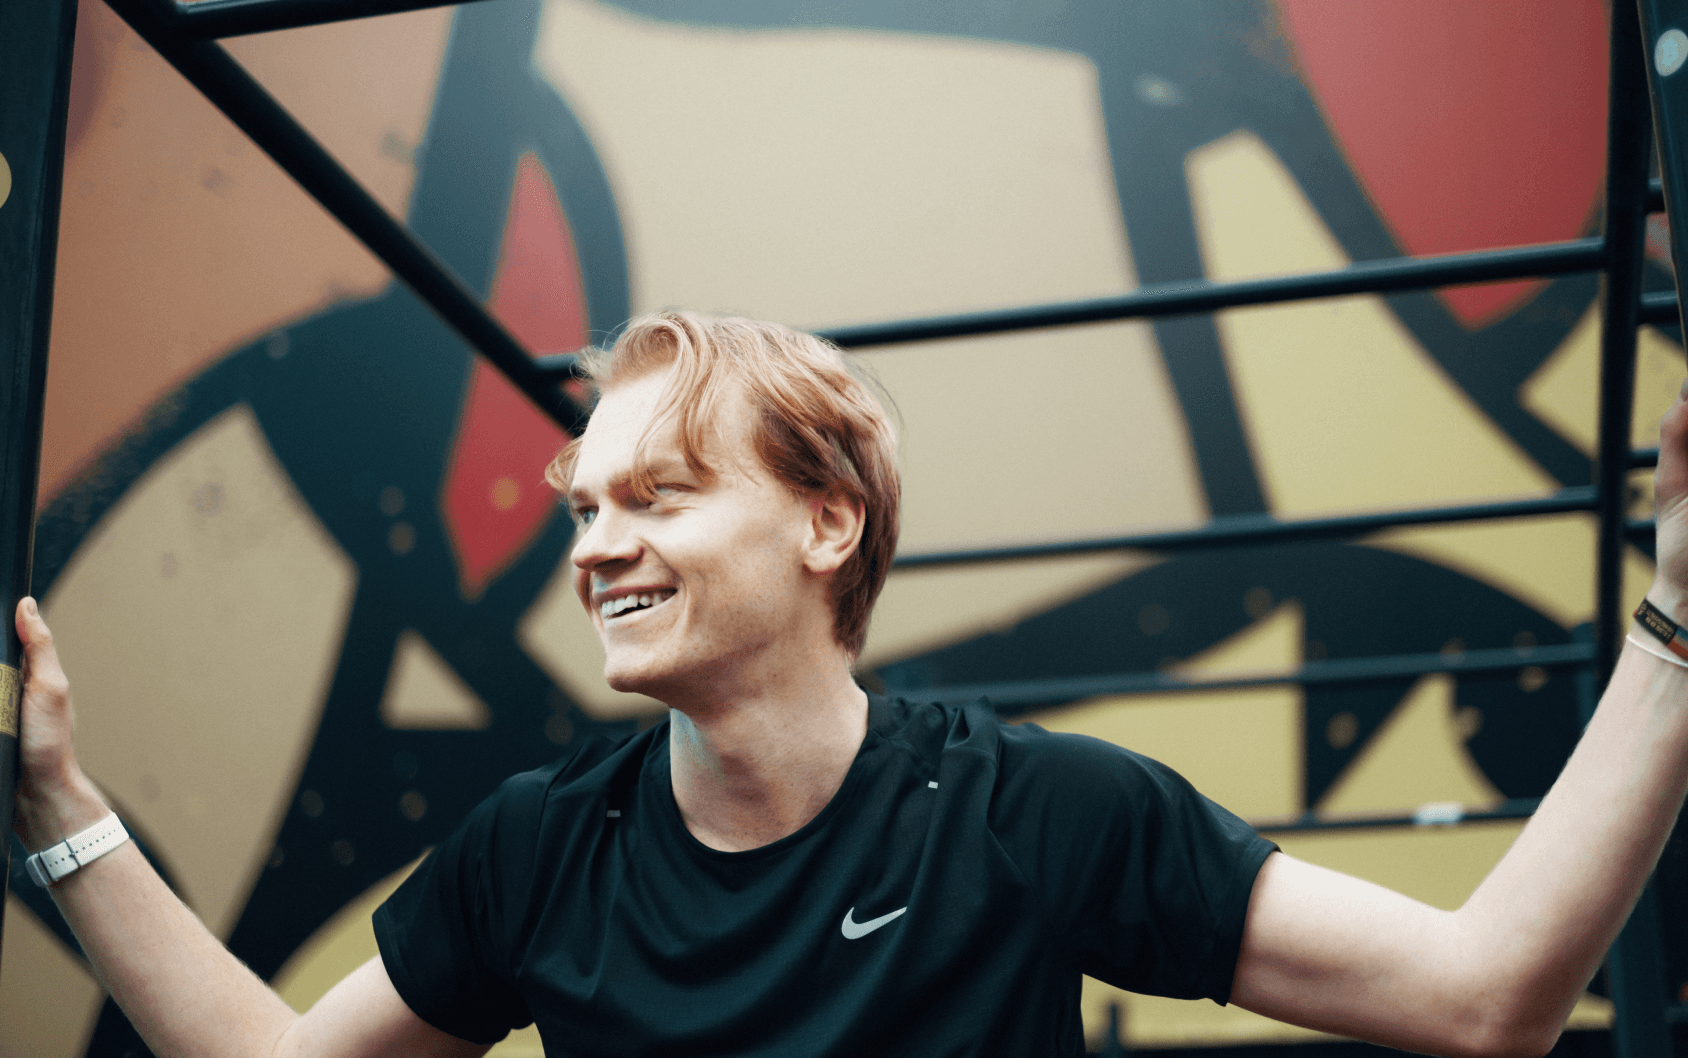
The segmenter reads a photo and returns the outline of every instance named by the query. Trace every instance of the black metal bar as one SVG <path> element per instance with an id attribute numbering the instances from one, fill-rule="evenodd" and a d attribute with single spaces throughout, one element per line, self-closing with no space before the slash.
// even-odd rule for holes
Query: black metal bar
<path id="1" fill-rule="evenodd" d="M 1603 687 L 1616 660 L 1620 626 L 1621 567 L 1627 500 L 1626 478 L 1631 459 L 1629 441 L 1634 390 L 1635 352 L 1641 290 L 1646 214 L 1646 196 L 1649 135 L 1647 112 L 1641 104 L 1646 80 L 1637 60 L 1641 45 L 1633 11 L 1628 3 L 1615 4 L 1607 154 L 1605 227 L 1606 267 L 1602 282 L 1601 366 L 1596 486 L 1598 526 L 1595 635 L 1597 680 Z"/>
<path id="2" fill-rule="evenodd" d="M 1596 483 L 1599 491 L 1596 602 L 1593 642 L 1596 660 L 1586 698 L 1605 686 L 1614 666 L 1625 616 L 1621 609 L 1622 558 L 1626 542 L 1627 475 L 1632 459 L 1629 444 L 1634 393 L 1636 334 L 1640 317 L 1646 217 L 1648 210 L 1649 114 L 1641 102 L 1647 91 L 1646 40 L 1636 5 L 1619 0 L 1612 13 L 1605 223 L 1607 258 L 1602 284 L 1601 368 Z M 1670 1053 L 1656 911 L 1649 884 L 1609 952 L 1606 967 L 1614 1009 L 1613 1041 L 1616 1058 L 1656 1058 Z M 1667 201 L 1683 200 L 1671 194 L 1673 169 L 1667 153 L 1663 179 Z"/>
<path id="3" fill-rule="evenodd" d="M 0 301 L 0 606 L 4 606 L 4 653 L 0 657 L 0 822 L 9 825 L 13 818 L 18 771 L 21 647 L 12 617 L 21 598 L 30 593 L 36 497 L 38 483 L 43 403 L 49 344 L 68 98 L 77 0 L 36 0 L 28 3 L 0 3 L 0 157 L 9 190 L 0 189 Z M 9 873 L 11 842 L 0 838 L 0 931 L 3 927 L 4 890 Z"/>
<path id="4" fill-rule="evenodd" d="M 1642 294 L 1639 312 L 1639 322 L 1650 324 L 1672 324 L 1680 322 L 1680 312 L 1677 296 L 1671 292 Z"/>
<path id="5" fill-rule="evenodd" d="M 1491 807 L 1470 809 L 1460 806 L 1457 813 L 1436 811 L 1444 806 L 1426 806 L 1413 814 L 1326 816 L 1310 812 L 1285 820 L 1267 820 L 1249 824 L 1256 832 L 1264 834 L 1287 834 L 1334 830 L 1463 825 L 1473 823 L 1525 819 L 1533 815 L 1540 803 L 1540 798 L 1518 798 L 1507 800 Z"/>
<path id="6" fill-rule="evenodd" d="M 1448 653 L 1401 655 L 1310 661 L 1293 671 L 1195 680 L 1161 672 L 1138 672 L 947 686 L 907 687 L 887 684 L 887 694 L 918 692 L 921 696 L 957 701 L 987 698 L 996 706 L 1017 709 L 1094 697 L 1236 690 L 1293 684 L 1305 685 L 1362 684 L 1441 673 L 1478 673 L 1537 667 L 1547 669 L 1581 667 L 1594 659 L 1592 646 L 1582 643 L 1524 649 L 1509 648 Z"/>
<path id="7" fill-rule="evenodd" d="M 182 40 L 209 40 L 452 5 L 466 0 L 209 0 L 188 4 L 173 0 L 158 0 L 157 7 L 170 32 Z"/>
<path id="8" fill-rule="evenodd" d="M 413 290 L 538 407 L 571 433 L 578 433 L 587 416 L 534 363 L 527 352 L 481 304 L 477 296 L 403 225 L 396 220 L 220 46 L 210 42 L 178 40 L 159 17 L 159 5 L 151 0 L 110 0 L 110 4 L 137 32 Z"/>
<path id="9" fill-rule="evenodd" d="M 1655 447 L 1633 450 L 1630 454 L 1630 469 L 1652 468 L 1657 465 L 1659 450 Z"/>
<path id="10" fill-rule="evenodd" d="M 1574 486 L 1545 497 L 1450 507 L 1392 511 L 1285 521 L 1266 516 L 1241 516 L 1216 518 L 1196 529 L 1103 538 L 899 555 L 894 561 L 894 568 L 913 568 L 1014 560 L 1120 550 L 1175 551 L 1252 544 L 1352 538 L 1395 527 L 1547 515 L 1594 510 L 1596 493 L 1592 486 Z"/>
<path id="11" fill-rule="evenodd" d="M 1595 271 L 1604 265 L 1604 245 L 1599 237 L 1567 242 L 1425 258 L 1401 258 L 1359 263 L 1335 271 L 1218 283 L 1200 280 L 1149 286 L 1119 296 L 909 320 L 822 329 L 817 334 L 847 349 L 1123 319 L 1202 313 L 1250 305 L 1369 293 L 1383 293 L 1454 285 Z"/>
<path id="12" fill-rule="evenodd" d="M 570 353 L 537 355 L 533 362 L 546 379 L 556 385 L 574 378 L 579 377 L 578 358 L 576 354 Z"/>
<path id="13" fill-rule="evenodd" d="M 1666 208 L 1662 179 L 1657 178 L 1649 178 L 1647 186 L 1647 209 L 1649 213 L 1655 213 L 1664 212 Z"/>

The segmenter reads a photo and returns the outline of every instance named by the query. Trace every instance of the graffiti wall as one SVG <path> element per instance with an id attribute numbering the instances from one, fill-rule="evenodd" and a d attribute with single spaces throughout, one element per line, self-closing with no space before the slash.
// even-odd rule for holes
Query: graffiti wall
<path id="1" fill-rule="evenodd" d="M 1146 283 L 1315 271 L 1363 260 L 1569 239 L 1599 230 L 1606 106 L 1606 16 L 1598 0 L 1495 4 L 1190 0 L 1178 5 L 827 0 L 491 0 L 467 6 L 235 39 L 230 51 L 537 353 L 608 341 L 629 315 L 674 305 L 817 327 L 1116 294 Z M 566 440 L 99 1 L 82 0 L 72 87 L 35 578 L 74 684 L 80 756 L 174 887 L 236 954 L 301 1007 L 374 952 L 368 910 L 504 776 L 549 761 L 587 732 L 629 732 L 661 719 L 659 704 L 605 687 L 595 638 L 566 581 L 570 528 L 540 474 Z M 1536 496 L 1590 481 L 1598 336 L 1596 278 L 1569 277 L 886 347 L 861 358 L 895 401 L 903 432 L 905 552 L 1121 535 L 1250 514 L 1296 517 Z M 976 683 L 1141 671 L 1211 675 L 1291 669 L 1306 660 L 1568 644 L 1587 632 L 1594 584 L 1592 519 L 1569 516 L 1386 531 L 1356 542 L 1065 557 L 893 573 L 860 666 L 866 685 L 913 694 Z M 1577 730 L 1574 678 L 1534 666 L 1501 675 L 1048 702 L 1004 714 L 1116 741 L 1165 760 L 1246 819 L 1268 821 L 1301 812 L 1407 812 L 1433 801 L 1478 805 L 1544 793 Z M 137 1045 L 15 853 L 0 984 L 0 1056 L 116 1056 Z M 1516 823 L 1284 836 L 1286 851 L 1456 907 L 1505 848 Z M 1114 1006 L 1132 1047 L 1273 1043 L 1312 1036 L 1231 1008 L 1136 997 L 1087 984 L 1086 1029 L 1099 1049 Z M 1684 373 L 1678 330 L 1642 330 L 1633 443 L 1647 446 Z M 1646 553 L 1628 553 L 1625 594 L 1633 606 L 1652 572 Z M 1649 251 L 1650 290 L 1672 282 L 1662 237 Z M 1610 1004 L 1591 994 L 1572 1025 L 1609 1024 Z M 539 1054 L 537 1036 L 516 1034 L 495 1055 Z"/>

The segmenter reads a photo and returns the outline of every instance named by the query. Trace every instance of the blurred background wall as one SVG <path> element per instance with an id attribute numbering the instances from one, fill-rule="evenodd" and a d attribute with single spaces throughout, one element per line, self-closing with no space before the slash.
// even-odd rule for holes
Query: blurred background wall
<path id="1" fill-rule="evenodd" d="M 481 4 L 231 40 L 237 58 L 540 353 L 607 340 L 629 315 L 674 305 L 815 327 L 1123 293 L 1142 283 L 1325 270 L 1358 260 L 1569 239 L 1598 230 L 1605 129 L 1607 16 L 1598 0 L 1391 3 L 839 0 L 491 0 Z M 603 686 L 596 640 L 566 583 L 569 528 L 539 474 L 565 439 L 98 0 L 81 0 L 65 175 L 35 581 L 75 685 L 82 761 L 209 927 L 300 1007 L 374 952 L 367 912 L 504 775 L 545 762 L 591 731 L 626 732 L 661 718 L 659 705 Z M 862 356 L 895 401 L 904 432 L 905 553 L 1193 527 L 1216 515 L 1303 516 L 1537 495 L 1590 481 L 1598 333 L 1592 275 L 889 347 Z M 1278 671 L 1317 659 L 1570 643 L 1592 616 L 1594 524 L 1572 516 L 1380 532 L 1364 541 L 1157 554 L 1115 553 L 894 573 L 875 617 L 860 675 L 873 688 L 940 695 L 944 686 L 1089 673 Z M 1529 667 L 1499 676 L 1042 703 L 1005 714 L 1119 742 L 1167 761 L 1245 818 L 1265 822 L 1304 811 L 1386 812 L 1541 795 L 1576 736 L 1572 678 Z M 117 1056 L 135 1044 L 41 894 L 13 887 L 4 932 L 0 1056 Z M 1504 849 L 1517 823 L 1285 836 L 1287 851 L 1455 907 Z M 1279 1045 L 1318 1037 L 1226 1007 L 1128 996 L 1090 982 L 1086 1026 L 1099 1049 L 1117 1003 L 1125 1043 L 1139 1048 Z M 1642 329 L 1634 444 L 1648 446 L 1684 374 L 1678 329 Z M 1674 843 L 1663 879 L 1672 994 L 1687 980 Z M 1632 607 L 1652 574 L 1647 554 L 1629 553 L 1626 598 Z M 1591 994 L 1571 1023 L 1597 1036 L 1611 1007 Z M 1649 251 L 1649 290 L 1671 286 L 1662 230 Z M 495 1054 L 538 1054 L 537 1037 L 517 1034 Z"/>

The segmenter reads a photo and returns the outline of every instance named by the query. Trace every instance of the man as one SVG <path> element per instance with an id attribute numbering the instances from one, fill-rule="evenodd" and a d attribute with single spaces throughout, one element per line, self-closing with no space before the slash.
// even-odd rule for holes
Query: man
<path id="1" fill-rule="evenodd" d="M 108 988 L 159 1055 L 477 1055 L 512 1027 L 534 1019 L 553 1054 L 1079 1054 L 1078 981 L 1083 971 L 1138 990 L 1211 998 L 1323 1030 L 1432 1053 L 1507 1056 L 1545 1053 L 1624 919 L 1666 839 L 1688 784 L 1688 665 L 1638 630 L 1575 756 L 1513 848 L 1462 908 L 1448 913 L 1282 855 L 1160 766 L 1098 741 L 999 725 L 985 708 L 882 701 L 856 687 L 849 670 L 895 542 L 897 488 L 885 415 L 828 346 L 775 325 L 671 313 L 638 321 L 591 371 L 602 393 L 589 428 L 552 469 L 577 519 L 577 589 L 602 637 L 609 683 L 668 703 L 670 722 L 621 744 L 596 742 L 501 787 L 376 914 L 380 954 L 298 1017 L 225 952 L 125 843 L 54 882 L 53 894 Z M 74 763 L 68 689 L 45 626 L 27 599 L 17 614 L 28 663 L 17 831 L 33 851 L 95 826 L 108 812 Z M 1667 621 L 1687 621 L 1688 403 L 1679 401 L 1663 422 L 1657 479 L 1659 574 L 1649 597 Z"/>

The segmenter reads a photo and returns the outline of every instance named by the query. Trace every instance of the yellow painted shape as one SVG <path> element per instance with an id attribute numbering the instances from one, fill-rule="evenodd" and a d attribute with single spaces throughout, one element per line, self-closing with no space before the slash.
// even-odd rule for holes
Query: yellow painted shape
<path id="1" fill-rule="evenodd" d="M 1504 799 L 1470 757 L 1453 714 L 1455 682 L 1445 673 L 1421 678 L 1340 776 L 1317 807 L 1328 813 L 1376 813 L 1411 810 L 1433 802 L 1451 802 L 1482 807 Z M 1550 679 L 1568 679 L 1559 672 Z"/>
<path id="2" fill-rule="evenodd" d="M 626 237 L 635 312 L 676 304 L 815 325 L 1099 295 L 1131 289 L 1131 280 L 1095 66 L 1078 53 L 977 39 L 829 27 L 748 30 L 660 22 L 587 0 L 552 0 L 544 7 L 534 61 L 580 116 L 609 174 Z"/>
<path id="3" fill-rule="evenodd" d="M 1538 610 L 1568 630 L 1592 616 L 1595 571 L 1596 526 L 1592 515 L 1569 514 L 1546 517 L 1391 529 L 1368 537 L 1367 545 L 1419 558 L 1464 573 L 1488 584 Z"/>
<path id="4" fill-rule="evenodd" d="M 461 729 L 482 730 L 489 726 L 492 718 L 490 709 L 416 631 L 406 628 L 398 639 L 387 684 L 379 708 L 382 724 L 393 729 Z"/>
<path id="5" fill-rule="evenodd" d="M 862 357 L 891 394 L 902 421 L 900 463 L 905 483 L 900 550 L 907 553 L 1000 543 L 1070 539 L 1198 525 L 1209 517 L 1178 403 L 1147 325 L 1133 322 L 898 347 Z"/>
<path id="6" fill-rule="evenodd" d="M 0 153 L 0 206 L 3 206 L 8 199 L 12 184 L 12 176 L 10 167 L 4 155 Z"/>
<path id="7" fill-rule="evenodd" d="M 1593 455 L 1596 449 L 1599 382 L 1600 311 L 1598 304 L 1591 307 L 1555 351 L 1519 389 L 1520 403 L 1586 454 Z M 1683 350 L 1653 327 L 1641 327 L 1637 334 L 1636 385 L 1632 406 L 1631 447 L 1649 447 L 1658 445 L 1658 423 L 1676 400 L 1685 377 Z"/>
<path id="8" fill-rule="evenodd" d="M 357 570 L 294 489 L 245 404 L 218 415 L 153 465 L 94 529 L 58 579 L 43 606 L 76 692 L 78 756 L 84 767 L 126 807 L 172 864 L 192 905 L 215 934 L 230 929 L 254 878 L 266 862 L 314 733 L 337 660 Z"/>
<path id="9" fill-rule="evenodd" d="M 1490 585 L 1543 613 L 1567 630 L 1593 618 L 1596 530 L 1592 515 L 1569 515 L 1449 525 L 1395 528 L 1368 537 L 1367 545 L 1423 559 L 1458 571 Z M 1634 610 L 1654 576 L 1654 563 L 1635 547 L 1625 547 L 1623 565 L 1623 597 L 1628 611 Z"/>
<path id="10" fill-rule="evenodd" d="M 104 997 L 103 990 L 81 962 L 28 911 L 16 896 L 6 895 L 4 929 L 0 944 L 0 1047 L 0 1058 L 82 1058 L 91 1026 Z"/>
<path id="11" fill-rule="evenodd" d="M 291 956 L 271 981 L 272 988 L 296 1011 L 306 1011 L 340 981 L 379 953 L 372 926 L 372 913 L 403 882 L 421 861 L 421 857 L 376 883 L 346 905 L 319 928 Z M 543 1051 L 535 1026 L 513 1032 L 487 1053 L 495 1058 L 541 1058 Z"/>
<path id="12" fill-rule="evenodd" d="M 1229 311 L 1216 318 L 1249 433 L 1274 512 L 1281 515 L 1444 504 L 1473 498 L 1547 492 L 1557 486 L 1481 414 L 1434 364 L 1378 296 L 1360 296 Z M 1207 276 L 1216 280 L 1344 267 L 1348 259 L 1275 154 L 1251 132 L 1238 132 L 1190 153 L 1185 162 Z"/>
<path id="13" fill-rule="evenodd" d="M 1142 554 L 1111 554 L 1064 556 L 984 566 L 893 570 L 872 615 L 867 643 L 858 668 L 868 669 L 983 634 L 1007 632 L 1023 620 L 1080 597 L 1160 561 Z"/>
<path id="14" fill-rule="evenodd" d="M 1296 686 L 1230 691 L 1098 698 L 1025 717 L 1047 729 L 1091 735 L 1150 756 L 1175 769 L 1210 798 L 1249 818 L 1284 816 L 1298 811 L 1301 801 L 1301 751 L 1302 693 Z M 1232 637 L 1168 670 L 1189 676 L 1284 671 L 1299 665 L 1303 630 L 1303 610 L 1297 602 L 1286 602 Z"/>

